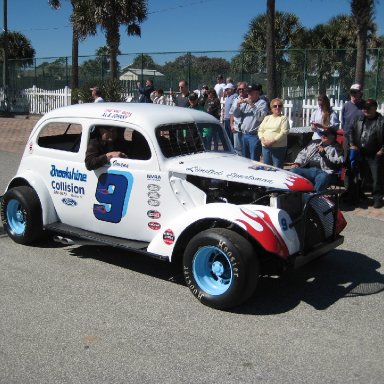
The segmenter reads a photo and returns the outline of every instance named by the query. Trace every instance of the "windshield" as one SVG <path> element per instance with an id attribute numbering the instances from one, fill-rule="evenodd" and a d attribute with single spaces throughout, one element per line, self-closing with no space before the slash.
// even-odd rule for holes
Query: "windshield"
<path id="1" fill-rule="evenodd" d="M 160 148 L 164 156 L 168 158 L 183 155 L 187 155 L 211 151 L 223 153 L 232 153 L 233 149 L 225 132 L 220 124 L 208 123 L 182 123 L 180 124 L 175 124 L 165 125 L 157 128 L 156 135 Z"/>

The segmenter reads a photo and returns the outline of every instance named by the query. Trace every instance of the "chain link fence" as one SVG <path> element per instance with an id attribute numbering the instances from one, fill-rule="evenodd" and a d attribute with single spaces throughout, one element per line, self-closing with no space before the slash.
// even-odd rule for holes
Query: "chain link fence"
<path id="1" fill-rule="evenodd" d="M 267 92 L 266 55 L 264 51 L 203 51 L 201 52 L 168 52 L 123 54 L 118 56 L 119 68 L 119 78 L 121 86 L 126 93 L 134 93 L 137 89 L 137 81 L 142 83 L 148 78 L 153 79 L 156 90 L 162 88 L 166 94 L 171 90 L 178 92 L 178 83 L 180 79 L 188 80 L 190 90 L 201 89 L 202 85 L 214 86 L 218 74 L 232 78 L 234 82 L 243 81 L 250 83 L 260 83 Z M 337 100 L 346 100 L 350 86 L 354 81 L 356 50 L 350 49 L 301 49 L 277 50 L 276 57 L 278 95 L 286 100 L 305 99 L 324 93 Z M 22 91 L 34 87 L 50 90 L 62 89 L 71 86 L 71 57 L 33 58 L 33 64 L 29 61 L 9 60 L 9 81 L 6 94 L 0 91 L 1 110 L 8 104 L 17 103 L 21 96 Z M 367 56 L 364 97 L 376 98 L 380 103 L 384 101 L 383 87 L 384 83 L 384 48 L 376 48 L 367 50 Z M 104 83 L 110 78 L 109 59 L 105 56 L 80 56 L 79 61 L 79 88 L 87 89 L 91 85 Z"/>

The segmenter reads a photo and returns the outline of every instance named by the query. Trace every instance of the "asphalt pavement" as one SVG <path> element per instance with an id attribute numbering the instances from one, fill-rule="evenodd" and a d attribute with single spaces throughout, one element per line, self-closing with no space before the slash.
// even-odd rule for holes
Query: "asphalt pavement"
<path id="1" fill-rule="evenodd" d="M 184 284 L 180 270 L 170 264 L 108 247 L 71 245 L 65 246 L 55 244 L 49 236 L 34 246 L 25 247 L 14 243 L 0 230 L 0 383 L 82 383 L 222 383 L 381 383 L 384 375 L 383 313 L 384 267 L 384 228 L 382 218 L 345 210 L 348 227 L 344 231 L 345 243 L 324 257 L 298 270 L 289 272 L 282 276 L 261 277 L 255 294 L 245 305 L 228 312 L 214 310 L 200 304 Z M 0 148 L 0 190 L 4 191 L 7 183 L 16 171 L 28 130 L 19 131 L 13 142 Z M 4 121 L 0 118 L 0 142 L 4 142 Z M 10 131 L 14 121 L 5 124 Z"/>

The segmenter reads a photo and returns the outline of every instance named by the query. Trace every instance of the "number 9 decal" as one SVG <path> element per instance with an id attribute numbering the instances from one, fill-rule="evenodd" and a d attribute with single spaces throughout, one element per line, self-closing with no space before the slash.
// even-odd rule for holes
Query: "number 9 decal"
<path id="1" fill-rule="evenodd" d="M 287 220 L 284 218 L 282 218 L 281 222 L 281 226 L 284 232 L 285 231 L 289 228 L 288 227 Z"/>
<path id="2" fill-rule="evenodd" d="M 96 189 L 95 197 L 99 204 L 94 204 L 93 208 L 94 216 L 99 220 L 114 223 L 118 223 L 126 213 L 131 190 L 132 189 L 133 179 L 131 173 L 123 173 L 119 174 L 115 173 L 104 173 L 100 175 Z"/>

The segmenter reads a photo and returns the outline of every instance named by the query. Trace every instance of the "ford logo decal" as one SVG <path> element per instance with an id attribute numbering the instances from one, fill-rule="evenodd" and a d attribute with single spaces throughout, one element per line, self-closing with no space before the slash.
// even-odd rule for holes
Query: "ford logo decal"
<path id="1" fill-rule="evenodd" d="M 63 198 L 62 201 L 65 205 L 70 206 L 77 206 L 77 202 L 74 199 L 70 198 Z"/>

